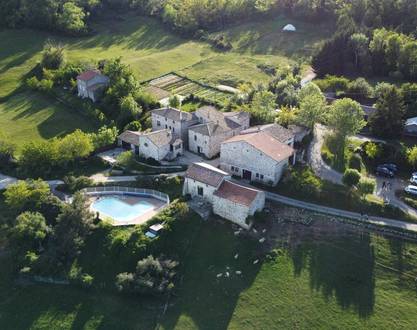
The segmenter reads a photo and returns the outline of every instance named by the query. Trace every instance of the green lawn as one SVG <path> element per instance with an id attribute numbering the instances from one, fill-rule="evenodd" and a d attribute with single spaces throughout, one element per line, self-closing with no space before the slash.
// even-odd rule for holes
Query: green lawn
<path id="1" fill-rule="evenodd" d="M 66 46 L 69 61 L 97 62 L 97 60 L 121 56 L 124 62 L 130 64 L 139 80 L 144 81 L 175 70 L 190 77 L 213 85 L 228 84 L 235 86 L 242 82 L 266 83 L 271 77 L 258 68 L 259 63 L 277 66 L 286 65 L 301 58 L 304 62 L 319 43 L 331 34 L 330 29 L 322 26 L 303 23 L 297 23 L 299 30 L 296 34 L 283 34 L 280 29 L 288 20 L 280 17 L 256 23 L 238 25 L 224 31 L 232 41 L 235 49 L 226 53 L 215 51 L 208 43 L 182 38 L 166 29 L 159 21 L 149 18 L 130 15 L 120 20 L 105 20 L 94 25 L 95 35 L 79 38 L 69 38 L 44 32 L 25 29 L 13 30 L 0 30 L 0 129 L 4 129 L 20 145 L 28 140 L 46 139 L 64 134 L 76 128 L 91 129 L 88 121 L 63 109 L 61 105 L 55 104 L 30 94 L 15 94 L 30 71 L 40 59 L 42 47 L 47 40 L 51 39 Z"/>
<path id="2" fill-rule="evenodd" d="M 274 261 L 262 261 L 256 266 L 251 262 L 258 257 L 259 247 L 257 242 L 235 237 L 229 226 L 205 221 L 197 231 L 194 222 L 183 228 L 183 238 L 166 247 L 174 250 L 184 242 L 192 242 L 184 259 L 180 282 L 166 314 L 160 318 L 160 310 L 164 301 L 124 297 L 110 292 L 108 286 L 100 290 L 84 291 L 75 288 L 43 285 L 19 286 L 13 283 L 7 257 L 1 257 L 3 266 L 0 270 L 0 292 L 3 298 L 0 302 L 0 329 L 152 329 L 158 324 L 164 329 L 269 329 L 273 328 L 292 329 L 370 329 L 413 329 L 417 321 L 417 309 L 414 279 L 417 274 L 417 245 L 366 233 L 359 233 L 349 227 L 316 221 L 310 229 L 299 225 L 282 225 L 277 230 L 278 245 L 286 244 Z M 89 252 L 83 256 L 81 261 L 87 272 L 97 272 L 97 280 L 110 281 L 112 275 L 121 270 L 120 264 L 126 262 L 122 249 L 119 256 L 107 256 L 103 249 L 104 242 L 93 237 L 87 247 Z M 232 278 L 217 279 L 216 274 L 226 272 L 227 266 Z M 234 275 L 235 270 L 242 270 L 243 276 Z M 237 261 L 233 256 L 239 253 Z"/>
<path id="3" fill-rule="evenodd" d="M 51 101 L 52 99 L 43 96 L 37 93 L 28 92 L 24 92 L 13 95 L 4 102 L 0 104 L 0 131 L 10 137 L 12 141 L 20 148 L 26 143 L 33 141 L 48 139 L 58 136 L 62 136 L 71 132 L 78 128 L 86 132 L 94 130 L 95 126 L 91 124 L 89 120 L 74 110 L 68 108 L 57 102 Z"/>

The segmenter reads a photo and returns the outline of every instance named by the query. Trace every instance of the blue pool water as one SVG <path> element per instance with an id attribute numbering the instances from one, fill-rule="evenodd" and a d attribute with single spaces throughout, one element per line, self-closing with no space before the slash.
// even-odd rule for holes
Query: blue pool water
<path id="1" fill-rule="evenodd" d="M 117 197 L 104 197 L 94 202 L 92 205 L 93 210 L 113 219 L 118 222 L 123 222 L 130 221 L 140 216 L 146 212 L 154 208 L 153 205 L 145 201 L 138 201 L 138 203 L 131 205 L 125 202 L 121 199 Z"/>

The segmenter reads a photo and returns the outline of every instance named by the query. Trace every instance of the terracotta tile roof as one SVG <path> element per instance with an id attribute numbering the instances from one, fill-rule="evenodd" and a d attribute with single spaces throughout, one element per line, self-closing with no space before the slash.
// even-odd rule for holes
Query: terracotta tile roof
<path id="1" fill-rule="evenodd" d="M 266 124 L 268 125 L 263 125 L 255 126 L 241 132 L 241 134 L 249 134 L 259 132 L 264 132 L 270 135 L 278 140 L 279 142 L 284 143 L 293 138 L 294 138 L 295 134 L 290 130 L 280 125 L 276 124 Z"/>
<path id="2" fill-rule="evenodd" d="M 189 121 L 194 120 L 196 119 L 194 113 L 188 113 L 174 108 L 170 108 L 166 107 L 168 108 L 163 108 L 154 110 L 153 109 L 152 114 L 156 114 L 162 116 L 162 117 L 177 121 Z"/>
<path id="3" fill-rule="evenodd" d="M 257 133 L 238 135 L 227 140 L 223 143 L 241 142 L 245 142 L 252 146 L 274 160 L 279 162 L 288 158 L 292 156 L 294 152 L 293 148 L 292 148 L 285 144 L 280 142 L 275 138 L 268 134 L 264 132 L 259 132 Z"/>
<path id="4" fill-rule="evenodd" d="M 255 200 L 257 196 L 260 191 L 258 190 L 239 185 L 235 183 L 225 180 L 220 186 L 214 193 L 215 196 L 228 200 L 235 203 L 249 207 Z"/>
<path id="5" fill-rule="evenodd" d="M 186 171 L 185 177 L 191 179 L 201 182 L 214 187 L 218 187 L 221 182 L 222 182 L 224 178 L 229 176 L 229 174 L 210 165 L 205 163 L 193 163 Z"/>
<path id="6" fill-rule="evenodd" d="M 124 142 L 138 146 L 139 146 L 139 138 L 141 135 L 141 133 L 139 132 L 132 131 L 126 130 L 128 131 L 125 131 L 118 136 L 119 139 Z"/>
<path id="7" fill-rule="evenodd" d="M 88 70 L 90 71 L 86 71 L 77 76 L 77 79 L 81 80 L 88 81 L 92 79 L 98 75 L 102 75 L 101 74 L 99 70 Z"/>

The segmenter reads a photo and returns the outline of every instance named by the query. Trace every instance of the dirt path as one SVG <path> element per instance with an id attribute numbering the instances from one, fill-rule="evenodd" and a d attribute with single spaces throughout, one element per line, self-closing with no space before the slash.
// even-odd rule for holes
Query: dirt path
<path id="1" fill-rule="evenodd" d="M 307 156 L 308 162 L 316 175 L 322 179 L 337 184 L 342 184 L 342 174 L 334 170 L 322 160 L 321 151 L 324 142 L 324 138 L 327 133 L 327 130 L 325 126 L 317 124 L 314 129 L 314 137 L 312 141 L 308 150 Z"/>

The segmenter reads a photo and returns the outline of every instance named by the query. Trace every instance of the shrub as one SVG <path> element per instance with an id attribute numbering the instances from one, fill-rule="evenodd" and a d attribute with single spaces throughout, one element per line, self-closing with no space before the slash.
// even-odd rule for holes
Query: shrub
<path id="1" fill-rule="evenodd" d="M 65 62 L 66 57 L 65 52 L 65 50 L 63 46 L 59 44 L 56 44 L 50 41 L 47 41 L 44 46 L 43 52 L 42 53 L 41 66 L 42 68 L 51 69 L 55 70 L 60 68 Z"/>
<path id="2" fill-rule="evenodd" d="M 335 159 L 335 155 L 327 148 L 323 148 L 322 152 L 321 150 L 321 155 L 326 164 L 330 164 L 330 165 L 334 163 Z"/>
<path id="3" fill-rule="evenodd" d="M 362 167 L 362 160 L 361 156 L 355 153 L 354 153 L 350 156 L 348 164 L 349 168 L 359 170 L 357 171 L 361 171 Z"/>
<path id="4" fill-rule="evenodd" d="M 362 198 L 369 194 L 373 194 L 374 191 L 376 187 L 376 182 L 374 179 L 366 178 L 361 178 L 357 186 L 359 194 L 360 194 Z"/>
<path id="5" fill-rule="evenodd" d="M 302 169 L 295 169 L 291 170 L 288 180 L 288 186 L 290 186 L 292 190 L 302 192 L 307 195 L 315 195 L 317 196 L 320 192 L 322 188 L 322 183 L 319 178 L 318 179 L 310 168 L 304 168 Z"/>
<path id="6" fill-rule="evenodd" d="M 174 278 L 176 274 L 176 269 L 178 266 L 178 262 L 169 259 L 159 258 L 155 258 L 151 255 L 143 259 L 138 262 L 134 273 L 121 273 L 117 275 L 115 284 L 118 291 L 134 294 L 157 295 L 161 295 L 171 291 L 174 287 Z"/>
<path id="7" fill-rule="evenodd" d="M 364 147 L 366 156 L 370 159 L 373 160 L 377 158 L 381 155 L 382 151 L 381 146 L 373 142 L 367 142 L 369 143 L 365 143 Z"/>
<path id="8" fill-rule="evenodd" d="M 63 181 L 67 186 L 68 192 L 73 193 L 82 189 L 89 187 L 93 184 L 93 182 L 89 177 L 83 176 L 78 177 L 72 176 L 66 176 Z"/>
<path id="9" fill-rule="evenodd" d="M 360 173 L 357 170 L 353 169 L 347 169 L 344 174 L 342 180 L 345 185 L 349 187 L 352 187 L 358 184 L 361 177 Z"/>

